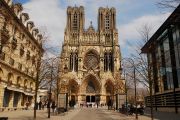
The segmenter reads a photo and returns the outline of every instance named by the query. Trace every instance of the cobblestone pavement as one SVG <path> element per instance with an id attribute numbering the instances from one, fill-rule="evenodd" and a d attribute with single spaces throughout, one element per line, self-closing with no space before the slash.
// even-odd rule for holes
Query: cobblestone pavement
<path id="1" fill-rule="evenodd" d="M 46 110 L 42 111 L 44 110 L 37 111 L 37 119 L 35 120 L 135 120 L 135 115 L 127 116 L 125 115 L 112 110 L 107 110 L 107 108 L 77 108 L 75 109 L 69 110 L 68 112 L 57 115 L 53 114 L 51 114 L 51 119 L 48 119 L 47 116 L 48 115 Z M 0 112 L 0 117 L 5 117 L 5 116 L 9 118 L 8 120 L 33 120 L 33 110 L 24 110 L 22 111 L 18 111 L 4 112 Z M 155 119 L 153 120 L 180 120 L 180 114 L 177 115 L 173 113 L 158 112 L 154 112 Z M 138 116 L 138 120 L 151 120 L 149 112 L 148 111 L 142 116 Z"/>

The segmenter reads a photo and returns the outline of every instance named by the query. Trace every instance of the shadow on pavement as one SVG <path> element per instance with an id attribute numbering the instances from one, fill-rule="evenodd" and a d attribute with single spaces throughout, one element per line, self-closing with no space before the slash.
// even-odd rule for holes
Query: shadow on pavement
<path id="1" fill-rule="evenodd" d="M 180 113 L 178 114 L 177 114 L 173 112 L 167 112 L 153 111 L 153 113 L 154 119 L 159 120 L 180 120 Z M 144 116 L 151 118 L 150 110 L 145 110 L 145 112 Z"/>

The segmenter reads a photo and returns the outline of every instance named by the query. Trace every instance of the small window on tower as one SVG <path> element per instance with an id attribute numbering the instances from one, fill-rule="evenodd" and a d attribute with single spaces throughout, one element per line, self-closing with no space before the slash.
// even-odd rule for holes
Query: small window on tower
<path id="1" fill-rule="evenodd" d="M 77 20 L 77 14 L 75 12 L 73 20 L 73 30 L 77 30 L 77 25 L 78 27 Z"/>
<path id="2" fill-rule="evenodd" d="M 108 30 L 110 29 L 110 22 L 109 15 L 106 15 L 105 18 L 105 29 Z"/>

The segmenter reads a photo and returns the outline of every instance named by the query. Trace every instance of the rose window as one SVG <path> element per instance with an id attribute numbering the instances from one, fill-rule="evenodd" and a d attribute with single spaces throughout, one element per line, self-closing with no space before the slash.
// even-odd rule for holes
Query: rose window
<path id="1" fill-rule="evenodd" d="M 99 60 L 97 55 L 92 52 L 90 52 L 86 54 L 84 61 L 85 67 L 88 69 L 93 69 L 97 67 L 99 63 Z"/>

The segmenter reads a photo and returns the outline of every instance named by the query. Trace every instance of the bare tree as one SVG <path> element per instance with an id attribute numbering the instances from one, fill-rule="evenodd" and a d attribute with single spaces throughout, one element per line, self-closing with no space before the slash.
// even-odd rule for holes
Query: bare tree
<path id="1" fill-rule="evenodd" d="M 150 39 L 151 35 L 152 28 L 151 25 L 147 24 L 143 24 L 141 28 L 139 29 L 138 30 L 139 33 L 141 38 L 139 40 L 135 46 L 134 51 L 136 51 L 132 54 L 131 55 L 131 59 L 133 59 L 134 63 L 135 64 L 131 67 L 135 67 L 136 73 L 136 77 L 135 79 L 140 83 L 148 89 L 146 90 L 149 90 L 150 97 L 151 101 L 152 101 L 152 92 L 153 84 L 153 80 L 150 79 L 150 70 L 148 66 L 148 58 L 147 58 L 148 56 L 144 54 L 141 54 L 141 49 L 146 42 Z M 151 116 L 152 120 L 153 120 L 153 109 L 152 102 L 151 103 Z M 130 71 L 129 73 L 129 77 L 132 78 L 133 78 L 133 71 Z M 129 43 L 130 45 L 134 47 L 134 46 Z"/>
<path id="2" fill-rule="evenodd" d="M 144 54 L 141 54 L 139 50 L 139 53 L 137 50 L 137 54 L 133 55 L 132 55 L 135 60 L 137 63 L 136 70 L 138 75 L 137 79 L 140 79 L 138 80 L 149 89 L 150 98 L 151 102 L 150 104 L 151 112 L 151 119 L 153 120 L 153 111 L 152 96 L 153 82 L 154 81 L 149 78 L 151 78 L 150 75 L 150 69 L 148 63 L 148 56 Z M 140 34 L 142 38 L 138 41 L 143 41 L 140 43 L 143 43 L 136 46 L 142 48 L 145 43 L 150 39 L 152 28 L 149 24 L 144 24 L 139 30 L 139 34 Z"/>
<path id="3" fill-rule="evenodd" d="M 58 71 L 58 67 L 59 61 L 58 57 L 53 57 L 55 58 L 49 58 L 41 59 L 41 61 L 38 61 L 37 66 L 37 70 L 38 70 L 37 74 L 36 83 L 35 96 L 35 100 L 34 102 L 36 105 L 37 101 L 37 94 L 38 90 L 43 88 L 47 89 L 52 90 L 52 91 L 57 89 Z M 33 118 L 36 118 L 36 107 L 35 105 L 34 111 L 35 117 Z"/>
<path id="4" fill-rule="evenodd" d="M 41 54 L 42 58 L 38 59 L 36 63 L 36 68 L 37 74 L 36 74 L 35 91 L 35 96 L 34 103 L 35 105 L 37 102 L 37 94 L 39 89 L 44 88 L 49 89 L 46 87 L 50 86 L 53 88 L 51 89 L 56 89 L 56 82 L 57 80 L 55 76 L 57 76 L 58 72 L 57 74 L 58 59 L 57 61 L 55 54 L 54 57 L 55 58 L 49 58 L 48 59 L 47 54 L 52 51 L 50 50 L 54 47 L 49 47 L 48 44 L 49 38 L 50 38 L 48 33 L 47 32 L 46 28 L 42 27 L 40 31 L 42 32 L 43 39 L 42 41 L 43 53 Z M 34 117 L 36 120 L 36 106 L 34 105 Z"/>
<path id="5" fill-rule="evenodd" d="M 158 7 L 164 9 L 168 9 L 166 8 L 170 9 L 174 9 L 180 4 L 180 0 L 160 0 L 162 1 L 158 1 L 157 4 Z"/>

